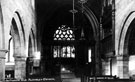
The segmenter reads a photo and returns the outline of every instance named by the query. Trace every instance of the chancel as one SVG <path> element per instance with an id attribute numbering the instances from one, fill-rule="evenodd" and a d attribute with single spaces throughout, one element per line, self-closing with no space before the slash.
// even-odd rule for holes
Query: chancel
<path id="1" fill-rule="evenodd" d="M 135 0 L 0 0 L 0 68 L 0 82 L 16 82 L 25 81 L 27 82 L 32 81 L 49 82 L 47 81 L 56 82 L 116 82 L 133 82 L 135 79 L 135 43 L 134 45 L 135 39 L 135 27 L 134 29 L 135 23 Z"/>

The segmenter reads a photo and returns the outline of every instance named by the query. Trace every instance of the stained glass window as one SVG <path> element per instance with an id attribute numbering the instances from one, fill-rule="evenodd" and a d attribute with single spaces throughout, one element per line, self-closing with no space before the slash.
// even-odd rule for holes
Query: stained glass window
<path id="1" fill-rule="evenodd" d="M 54 35 L 54 40 L 75 40 L 75 35 L 74 37 L 73 30 L 71 28 L 66 26 L 67 25 L 63 25 L 57 29 Z"/>
<path id="2" fill-rule="evenodd" d="M 71 41 L 75 40 L 75 36 L 72 29 L 71 28 L 66 26 L 67 25 L 62 25 L 61 27 L 57 27 L 59 28 L 55 31 L 54 38 L 55 42 L 56 40 L 59 41 Z M 54 58 L 60 57 L 65 58 L 75 58 L 75 47 L 72 45 L 68 45 L 64 46 L 54 46 L 53 50 L 53 54 Z"/>

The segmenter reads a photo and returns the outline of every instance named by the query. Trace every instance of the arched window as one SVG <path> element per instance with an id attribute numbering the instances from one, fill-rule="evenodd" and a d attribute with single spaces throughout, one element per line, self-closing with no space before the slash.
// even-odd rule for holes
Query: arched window
<path id="1" fill-rule="evenodd" d="M 75 40 L 75 35 L 74 37 L 73 30 L 71 28 L 66 26 L 67 25 L 63 25 L 57 29 L 54 35 L 54 40 Z"/>
<path id="2" fill-rule="evenodd" d="M 67 45 L 64 45 L 60 46 L 62 45 L 54 46 L 53 51 L 53 57 L 56 58 L 60 57 L 65 58 L 75 58 L 75 49 L 74 45 L 69 45 L 71 44 Z M 63 26 L 59 27 L 58 28 L 55 32 L 54 37 L 54 41 L 66 41 L 64 42 L 69 41 L 74 41 L 75 40 L 75 36 L 72 29 L 71 28 L 66 26 L 67 25 L 61 25 Z"/>
<path id="3" fill-rule="evenodd" d="M 12 36 L 9 40 L 9 51 L 6 56 L 6 65 L 14 65 L 14 62 L 13 51 L 14 53 L 13 48 L 13 39 Z"/>

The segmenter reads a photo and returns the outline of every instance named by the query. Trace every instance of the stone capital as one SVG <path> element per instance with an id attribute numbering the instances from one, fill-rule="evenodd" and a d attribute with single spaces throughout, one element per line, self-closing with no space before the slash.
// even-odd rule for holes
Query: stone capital
<path id="1" fill-rule="evenodd" d="M 17 61 L 26 61 L 26 57 L 20 56 L 14 56 L 16 62 Z"/>
<path id="2" fill-rule="evenodd" d="M 4 49 L 0 49 L 0 58 L 6 59 L 5 58 L 5 56 L 8 51 L 9 50 Z"/>
<path id="3" fill-rule="evenodd" d="M 3 82 L 5 79 L 5 58 L 6 54 L 8 51 L 9 50 L 1 49 L 0 50 L 0 68 L 1 66 L 0 71 L 0 82 L 2 81 Z"/>
<path id="4" fill-rule="evenodd" d="M 117 58 L 118 61 L 129 61 L 129 56 L 127 55 L 118 55 Z"/>

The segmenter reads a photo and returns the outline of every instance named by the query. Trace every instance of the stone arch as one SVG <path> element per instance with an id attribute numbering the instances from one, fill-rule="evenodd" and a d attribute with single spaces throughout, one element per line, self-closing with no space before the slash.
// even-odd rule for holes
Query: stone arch
<path id="1" fill-rule="evenodd" d="M 15 57 L 18 53 L 18 51 L 19 53 L 21 49 L 20 48 L 21 45 L 19 44 L 21 44 L 18 30 L 16 22 L 14 18 L 12 19 L 11 32 L 10 33 L 13 39 L 13 43 L 14 51 L 13 49 L 14 53 L 14 55 Z M 19 55 L 21 54 L 20 52 Z"/>
<path id="2" fill-rule="evenodd" d="M 92 27 L 94 35 L 95 40 L 97 41 L 98 39 L 98 37 L 99 33 L 98 35 L 99 31 L 98 33 L 99 29 L 99 22 L 97 18 L 91 9 L 86 5 L 84 5 L 84 14 L 88 19 L 88 20 Z M 81 5 L 77 4 L 74 5 L 81 11 Z"/>
<path id="3" fill-rule="evenodd" d="M 21 53 L 23 53 L 24 54 L 17 55 L 13 55 L 16 56 L 20 56 L 24 55 L 24 57 L 27 55 L 25 54 L 23 52 L 24 49 L 25 51 L 25 39 L 24 30 L 20 16 L 18 12 L 16 11 L 14 14 L 12 21 L 13 24 L 13 22 L 16 23 L 16 28 L 13 27 L 14 31 L 16 31 L 16 34 L 18 31 L 18 34 L 17 35 L 20 41 L 20 42 Z"/>
<path id="4" fill-rule="evenodd" d="M 25 40 L 24 30 L 23 27 L 22 22 L 20 16 L 18 12 L 15 12 L 11 22 L 11 28 L 10 32 L 13 39 L 13 49 L 14 47 L 13 52 L 14 52 L 13 55 L 15 59 L 15 78 L 17 79 L 21 79 L 25 78 L 25 67 L 26 63 L 25 65 L 26 55 Z"/>
<path id="5" fill-rule="evenodd" d="M 98 33 L 99 25 L 99 23 L 96 17 L 92 11 L 86 6 L 85 7 L 85 11 L 87 12 L 84 13 L 87 17 L 89 20 L 90 24 L 91 23 L 94 33 L 93 31 L 94 35 L 96 41 L 98 38 L 99 33 L 98 35 L 99 31 Z"/>
<path id="6" fill-rule="evenodd" d="M 31 29 L 29 34 L 28 47 L 28 56 L 26 62 L 26 77 L 29 77 L 29 75 L 33 74 L 33 64 L 35 56 L 36 49 L 35 44 L 36 46 L 35 41 L 35 36 L 32 29 Z"/>
<path id="7" fill-rule="evenodd" d="M 17 15 L 20 22 L 19 21 L 20 26 L 19 31 L 20 29 L 20 34 L 24 34 L 22 35 L 23 37 L 22 38 L 24 41 L 23 45 L 24 44 L 25 46 L 25 34 L 23 22 L 23 17 L 20 16 L 20 14 L 19 10 L 14 12 L 16 13 L 16 15 Z M 13 16 L 16 17 L 15 15 Z"/>
<path id="8" fill-rule="evenodd" d="M 120 71 L 118 71 L 118 76 L 121 78 L 129 78 L 129 57 L 128 48 L 130 35 L 132 31 L 133 28 L 132 27 L 135 17 L 135 12 L 134 11 L 130 13 L 127 17 L 123 24 L 120 34 L 119 42 L 118 47 L 118 55 L 117 59 L 118 65 L 118 70 L 122 70 Z"/>
<path id="9" fill-rule="evenodd" d="M 99 55 L 100 57 L 99 43 L 100 33 L 99 29 L 100 30 L 99 22 L 94 14 L 91 10 L 92 9 L 89 9 L 86 5 L 85 7 L 85 11 L 87 12 L 84 13 L 87 17 L 92 26 L 93 31 L 94 35 L 93 34 L 95 42 L 93 43 L 95 43 L 93 48 L 92 46 L 93 51 L 91 52 L 93 52 L 95 57 L 97 57 L 95 58 L 99 60 L 100 61 L 95 61 L 96 63 L 95 68 L 91 70 L 95 71 L 96 76 L 97 75 L 100 75 L 101 73 L 101 68 L 100 70 L 101 65 Z M 94 73 L 94 72 L 93 71 L 93 73 Z"/>
<path id="10" fill-rule="evenodd" d="M 127 42 L 129 34 L 127 34 L 129 27 L 132 21 L 134 20 L 135 16 L 135 12 L 131 12 L 128 16 L 124 23 L 123 27 L 120 34 L 119 43 L 119 44 L 118 48 L 119 46 L 118 50 L 118 54 L 121 55 L 127 55 L 128 53 L 127 46 L 128 42 Z"/>
<path id="11" fill-rule="evenodd" d="M 95 40 L 97 41 L 98 37 L 99 33 L 98 35 L 99 31 L 98 33 L 99 29 L 99 22 L 97 18 L 91 9 L 86 5 L 84 7 L 84 14 L 88 19 L 88 20 L 92 27 L 94 35 Z M 77 4 L 75 4 L 75 7 L 78 8 L 79 11 L 81 11 L 81 5 Z M 44 18 L 47 20 L 51 19 L 51 16 L 49 16 L 45 18 L 44 16 L 42 20 L 44 20 Z M 57 12 L 57 9 L 61 8 L 63 5 L 59 7 L 56 7 L 53 12 L 54 14 L 56 10 Z M 70 3 L 69 6 L 72 6 Z M 68 3 L 67 2 L 67 4 L 68 4 Z"/>
<path id="12" fill-rule="evenodd" d="M 34 57 L 34 53 L 36 50 L 36 45 L 35 36 L 33 30 L 31 28 L 29 36 L 29 40 L 28 51 L 30 50 L 31 51 L 29 55 L 29 51 L 28 54 L 30 57 Z M 30 54 L 31 54 L 31 55 L 30 56 Z"/>
<path id="13" fill-rule="evenodd" d="M 99 37 L 100 33 L 99 35 L 100 32 L 99 31 L 100 29 L 100 25 L 99 27 L 100 24 L 97 18 L 91 9 L 86 5 L 84 5 L 84 14 L 88 19 L 88 20 L 92 27 L 94 35 L 93 34 L 95 42 L 97 43 L 96 48 L 98 45 Z M 81 12 L 81 5 L 77 5 L 76 3 L 77 9 L 78 7 Z"/>
<path id="14" fill-rule="evenodd" d="M 91 28 L 93 32 L 92 35 L 93 33 L 92 37 L 92 41 L 93 40 L 97 43 L 93 45 L 95 46 L 92 46 L 92 50 L 93 48 L 92 52 L 95 54 L 97 54 L 94 56 L 98 55 L 99 53 L 98 54 L 99 50 L 98 52 L 99 48 L 98 50 L 99 46 L 98 48 L 99 44 L 98 45 L 99 41 L 98 37 L 99 39 L 99 33 L 98 35 L 99 31 L 98 33 L 99 29 L 99 23 L 95 15 L 92 11 L 91 9 L 86 6 L 85 5 L 85 10 L 84 13 L 86 18 L 87 16 L 87 22 L 88 20 L 89 24 L 91 24 L 89 28 Z M 77 8 L 81 10 L 81 5 L 76 5 Z M 55 9 L 56 12 L 57 10 L 57 9 L 61 8 L 61 5 L 60 7 Z M 47 18 L 49 21 L 49 18 L 52 18 L 48 16 Z M 98 68 L 100 67 L 96 67 L 94 66 L 93 70 L 94 68 Z M 71 5 L 70 3 L 69 7 Z M 98 71 L 97 69 L 96 73 Z M 42 28 L 45 29 L 47 28 Z M 42 24 L 44 24 L 43 22 Z M 94 36 L 94 40 L 93 38 Z M 53 11 L 53 13 L 54 13 L 54 12 Z M 89 37 L 90 37 L 90 36 L 89 35 Z M 44 38 L 43 37 L 43 39 L 44 39 Z M 98 57 L 99 56 L 97 56 L 97 57 Z M 94 57 L 93 56 L 93 58 L 94 58 Z M 99 64 L 98 63 L 98 65 L 99 65 Z"/>

